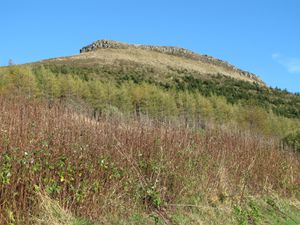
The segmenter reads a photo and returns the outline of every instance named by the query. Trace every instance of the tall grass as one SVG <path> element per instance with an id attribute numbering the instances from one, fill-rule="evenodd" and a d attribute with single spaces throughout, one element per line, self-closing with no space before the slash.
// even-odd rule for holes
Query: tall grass
<path id="1" fill-rule="evenodd" d="M 299 198 L 300 174 L 300 157 L 283 149 L 277 141 L 258 136 L 249 132 L 243 132 L 223 127 L 208 127 L 204 130 L 191 129 L 175 125 L 140 119 L 102 118 L 95 120 L 87 113 L 80 115 L 57 102 L 50 106 L 41 101 L 15 97 L 0 97 L 0 222 L 4 224 L 33 224 L 32 219 L 39 209 L 40 202 L 37 193 L 45 192 L 53 199 L 59 201 L 61 205 L 74 215 L 109 224 L 109 217 L 129 218 L 135 211 L 157 216 L 166 223 L 172 223 L 171 213 L 176 207 L 195 206 L 200 202 L 204 202 L 214 207 L 227 201 L 241 205 L 248 194 L 261 196 L 276 193 L 281 196 Z"/>

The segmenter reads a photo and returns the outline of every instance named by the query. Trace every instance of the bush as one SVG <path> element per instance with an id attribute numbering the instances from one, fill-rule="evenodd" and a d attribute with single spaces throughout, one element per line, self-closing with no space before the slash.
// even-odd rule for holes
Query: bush
<path id="1" fill-rule="evenodd" d="M 290 134 L 283 139 L 283 143 L 289 146 L 294 149 L 300 153 L 300 130 L 299 130 L 295 132 Z"/>

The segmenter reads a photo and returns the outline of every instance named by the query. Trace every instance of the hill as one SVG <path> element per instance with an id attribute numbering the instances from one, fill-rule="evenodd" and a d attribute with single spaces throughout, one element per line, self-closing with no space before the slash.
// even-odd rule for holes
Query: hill
<path id="1" fill-rule="evenodd" d="M 186 49 L 174 47 L 139 45 L 132 45 L 114 41 L 100 40 L 82 48 L 79 55 L 45 60 L 29 64 L 4 67 L 0 68 L 0 92 L 5 93 L 24 94 L 46 98 L 51 102 L 58 100 L 67 104 L 71 104 L 78 109 L 87 107 L 93 110 L 95 115 L 112 114 L 141 115 L 162 120 L 180 118 L 188 123 L 204 123 L 208 121 L 220 123 L 236 123 L 244 127 L 254 129 L 265 134 L 275 134 L 282 138 L 296 131 L 299 124 L 300 114 L 300 95 L 287 92 L 288 91 L 269 87 L 255 75 L 236 68 L 228 63 L 209 56 L 197 54 Z"/>
<path id="2" fill-rule="evenodd" d="M 199 55 L 183 48 L 127 44 L 113 41 L 101 40 L 81 49 L 79 55 L 45 60 L 23 65 L 0 67 L 0 224 L 7 224 L 71 225 L 112 224 L 285 224 L 296 225 L 300 223 L 300 160 L 299 155 L 300 95 L 269 87 L 255 75 L 241 70 L 223 61 L 204 55 Z"/>
<path id="3" fill-rule="evenodd" d="M 225 62 L 209 56 L 197 54 L 183 48 L 141 45 L 133 45 L 107 40 L 100 40 L 82 48 L 79 55 L 45 60 L 29 64 L 4 67 L 0 68 L 0 92 L 4 93 L 25 94 L 46 98 L 50 103 L 57 100 L 71 104 L 78 109 L 87 107 L 93 110 L 95 115 L 112 114 L 141 115 L 162 120 L 180 118 L 188 123 L 205 123 L 209 121 L 220 123 L 236 123 L 244 127 L 254 129 L 265 134 L 271 135 L 275 134 L 282 138 L 296 131 L 299 126 L 300 110 L 300 95 L 267 86 L 256 75 L 240 70 Z"/>
<path id="4" fill-rule="evenodd" d="M 210 56 L 197 54 L 191 51 L 182 48 L 161 46 L 133 45 L 113 41 L 101 40 L 80 49 L 81 54 L 73 56 L 51 59 L 25 65 L 31 68 L 32 72 L 36 75 L 45 72 L 45 69 L 49 72 L 47 77 L 54 75 L 53 79 L 62 79 L 67 75 L 69 81 L 73 79 L 78 80 L 86 85 L 93 81 L 120 85 L 128 82 L 132 82 L 136 84 L 145 83 L 153 85 L 167 91 L 173 89 L 199 93 L 204 96 L 221 96 L 225 97 L 227 101 L 233 104 L 254 104 L 278 115 L 290 118 L 300 118 L 300 98 L 299 94 L 293 94 L 277 88 L 270 88 L 257 76 L 251 73 L 236 68 L 228 63 Z M 0 68 L 0 74 L 8 74 L 13 73 L 11 68 Z M 17 68 L 24 67 L 24 65 L 14 67 Z M 59 95 L 63 96 L 66 94 L 62 93 Z M 87 93 L 92 88 L 88 88 Z"/>
<path id="5" fill-rule="evenodd" d="M 264 85 L 263 81 L 257 76 L 253 74 L 237 68 L 224 61 L 214 58 L 210 56 L 197 54 L 189 50 L 181 48 L 168 46 L 135 45 L 134 45 L 108 40 L 99 40 L 81 49 L 79 55 L 43 61 L 43 63 L 56 63 L 60 62 L 83 66 L 102 65 L 118 67 L 122 67 L 126 66 L 130 67 L 141 67 L 147 69 L 156 75 L 157 79 L 167 80 L 172 78 L 169 76 L 175 72 L 173 71 L 184 71 L 184 73 L 189 73 L 198 74 L 199 77 L 207 75 L 210 76 L 222 75 L 242 80 L 259 83 L 259 84 Z"/>

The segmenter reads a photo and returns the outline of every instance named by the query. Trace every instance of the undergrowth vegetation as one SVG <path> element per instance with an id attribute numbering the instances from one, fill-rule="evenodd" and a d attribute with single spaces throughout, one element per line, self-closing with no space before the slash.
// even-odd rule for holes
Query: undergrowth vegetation
<path id="1" fill-rule="evenodd" d="M 171 124 L 166 122 L 140 117 L 136 119 L 113 115 L 100 116 L 95 119 L 92 111 L 78 113 L 56 100 L 50 106 L 47 100 L 2 96 L 0 100 L 0 221 L 4 224 L 56 224 L 63 220 L 62 224 L 170 224 L 258 224 L 262 222 L 271 223 L 275 215 L 280 224 L 299 224 L 300 172 L 300 160 L 297 154 L 283 148 L 277 139 L 257 135 L 251 131 L 241 131 L 228 126 L 208 124 L 202 129 L 196 126 L 186 127 L 184 123 Z M 54 223 L 49 223 L 49 217 Z"/>
<path id="2" fill-rule="evenodd" d="M 299 131 L 292 133 L 286 136 L 283 140 L 283 142 L 292 148 L 296 151 L 300 152 L 300 129 Z"/>

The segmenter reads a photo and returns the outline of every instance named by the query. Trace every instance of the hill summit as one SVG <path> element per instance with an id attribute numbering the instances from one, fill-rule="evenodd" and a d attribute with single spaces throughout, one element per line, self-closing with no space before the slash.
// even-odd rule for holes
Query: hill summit
<path id="1" fill-rule="evenodd" d="M 177 64 L 183 67 L 187 67 L 186 69 L 214 75 L 224 75 L 239 79 L 257 83 L 263 85 L 265 85 L 263 81 L 256 75 L 252 73 L 239 69 L 227 62 L 213 57 L 208 55 L 203 54 L 199 54 L 187 49 L 178 47 L 170 46 L 143 45 L 141 44 L 129 44 L 111 40 L 107 40 L 103 39 L 94 42 L 80 49 L 80 53 L 99 52 L 100 54 L 99 50 L 112 49 L 122 51 L 126 51 L 130 54 L 128 50 L 135 51 L 135 52 L 140 50 L 144 51 L 153 52 L 174 56 L 184 59 L 184 64 Z M 151 61 L 151 56 L 142 63 L 145 63 Z M 176 59 L 171 59 L 173 62 L 177 60 L 179 62 L 183 62 L 178 58 Z M 158 56 L 160 55 L 155 55 L 157 59 L 162 58 Z M 163 59 L 159 64 L 164 64 Z M 166 65 L 168 67 L 174 67 L 171 65 Z M 193 67 L 190 66 L 192 63 Z M 171 57 L 165 56 L 167 58 Z"/>

